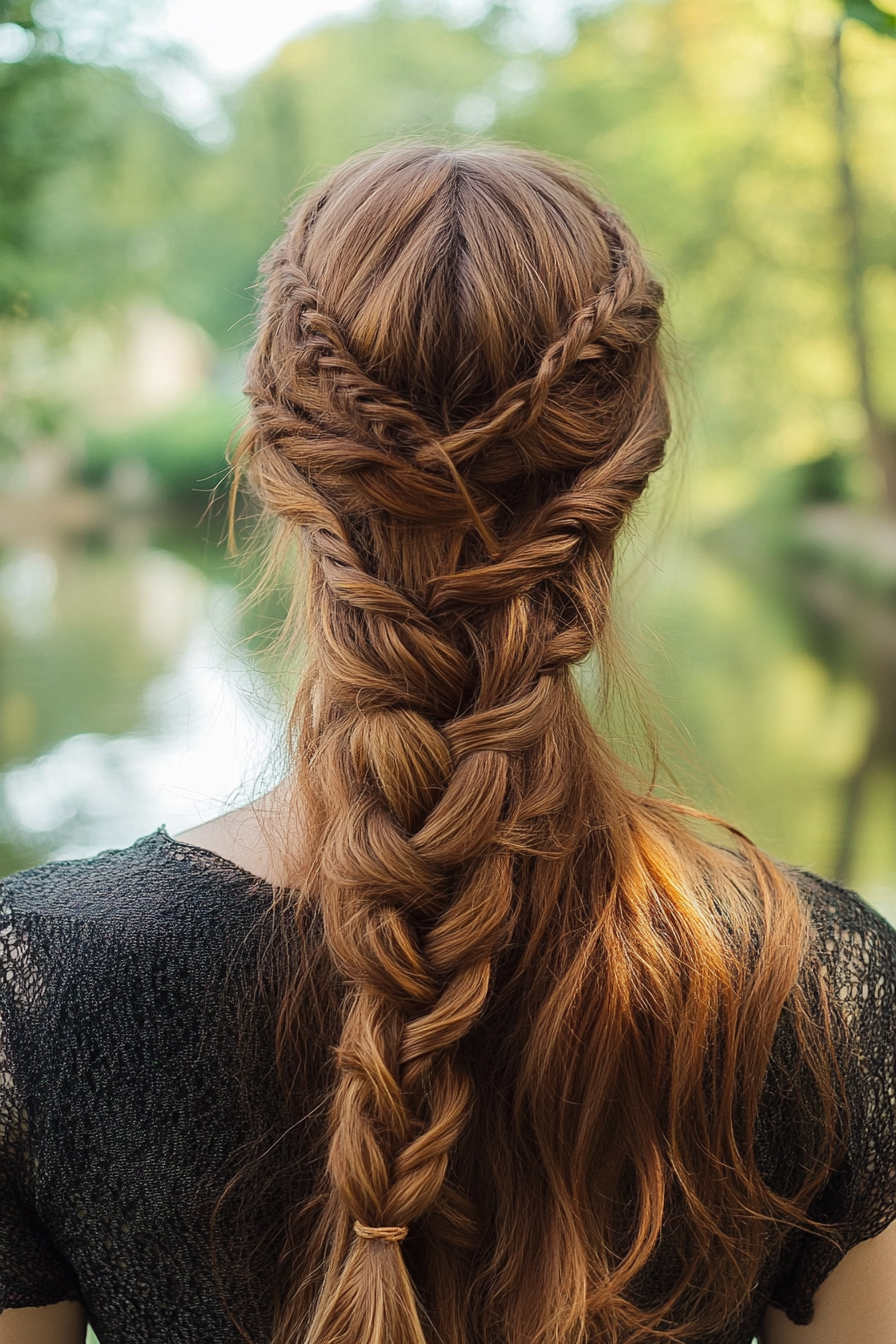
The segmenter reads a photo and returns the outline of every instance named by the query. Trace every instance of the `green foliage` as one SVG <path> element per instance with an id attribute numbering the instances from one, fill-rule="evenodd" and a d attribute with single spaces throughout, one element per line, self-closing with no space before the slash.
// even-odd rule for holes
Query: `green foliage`
<path id="1" fill-rule="evenodd" d="M 135 75 L 119 69 L 71 61 L 62 54 L 56 41 L 37 27 L 27 5 L 10 9 L 22 26 L 37 32 L 38 42 L 24 59 L 0 65 L 0 315 L 50 317 L 93 310 L 139 289 L 158 289 L 165 267 L 168 232 L 201 153 L 193 139 L 166 116 L 160 101 L 140 89 Z"/>
<path id="2" fill-rule="evenodd" d="M 15 23 L 30 31 L 36 27 L 31 0 L 0 0 L 0 23 Z"/>
<path id="3" fill-rule="evenodd" d="M 844 7 L 846 17 L 857 20 L 877 32 L 890 37 L 896 37 L 896 15 L 880 9 L 872 0 L 845 0 Z"/>
<path id="4" fill-rule="evenodd" d="M 170 497 L 187 496 L 192 490 L 207 495 L 219 484 L 227 472 L 226 451 L 242 413 L 242 406 L 231 397 L 206 394 L 165 414 L 134 426 L 126 431 L 89 433 L 84 452 L 84 475 L 90 483 L 105 483 L 115 465 L 123 460 L 136 460 L 149 466 L 153 484 Z"/>
<path id="5" fill-rule="evenodd" d="M 582 160 L 629 216 L 668 282 L 670 315 L 688 356 L 700 409 L 691 426 L 699 472 L 695 501 L 699 521 L 709 521 L 747 505 L 773 473 L 836 451 L 860 452 L 864 429 L 846 313 L 843 240 L 831 76 L 832 23 L 825 5 L 796 0 L 764 5 L 751 0 L 721 0 L 713 6 L 631 0 L 580 24 L 577 44 L 566 54 L 543 63 L 541 91 L 520 114 L 502 117 L 497 128 L 502 133 Z M 896 50 L 853 27 L 846 43 L 856 143 L 856 175 L 863 200 L 866 262 L 876 268 L 876 292 L 896 283 L 894 183 L 873 166 L 891 157 L 896 109 Z M 876 392 L 882 404 L 890 395 L 886 352 L 896 346 L 896 309 L 880 304 L 875 308 Z"/>

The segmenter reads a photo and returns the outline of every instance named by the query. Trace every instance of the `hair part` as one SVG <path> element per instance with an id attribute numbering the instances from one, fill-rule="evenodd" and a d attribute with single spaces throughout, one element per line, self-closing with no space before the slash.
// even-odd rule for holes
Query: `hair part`
<path id="1" fill-rule="evenodd" d="M 838 1104 L 824 1019 L 802 982 L 809 923 L 792 881 L 741 835 L 737 855 L 699 839 L 687 810 L 631 787 L 579 698 L 571 668 L 602 643 L 609 613 L 615 541 L 663 454 L 670 423 L 658 345 L 662 294 L 625 223 L 569 169 L 530 151 L 404 146 L 351 159 L 306 196 L 263 264 L 264 295 L 248 384 L 252 415 L 237 457 L 267 511 L 301 540 L 310 561 L 303 624 L 309 655 L 293 716 L 294 789 L 301 833 L 280 906 L 300 925 L 314 913 L 324 932 L 311 988 L 307 971 L 280 987 L 281 1068 L 293 1080 L 297 1035 L 313 1028 L 333 1044 L 327 1151 L 315 1197 L 297 1208 L 285 1248 L 275 1344 L 569 1343 L 691 1339 L 720 1329 L 745 1302 L 765 1257 L 805 1212 L 835 1153 Z M 752 1139 L 781 1014 L 790 1014 L 821 1116 L 815 1159 L 788 1190 L 772 1190 L 759 1167 Z"/>

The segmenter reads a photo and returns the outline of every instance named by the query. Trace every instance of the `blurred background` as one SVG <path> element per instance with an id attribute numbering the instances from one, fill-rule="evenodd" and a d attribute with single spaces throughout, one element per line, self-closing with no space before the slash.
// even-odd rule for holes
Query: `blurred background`
<path id="1" fill-rule="evenodd" d="M 896 0 L 623 0 L 574 8 L 559 0 L 507 3 L 334 0 L 140 0 L 0 0 L 0 871 L 129 842 L 164 822 L 174 832 L 251 796 L 274 771 L 283 682 L 263 654 L 265 615 L 241 605 L 240 570 L 223 548 L 225 449 L 242 412 L 241 367 L 251 332 L 254 271 L 297 189 L 355 150 L 401 134 L 523 142 L 576 159 L 628 216 L 667 287 L 681 405 L 669 484 L 649 502 L 628 547 L 619 613 L 632 665 L 646 684 L 675 788 L 728 817 L 777 855 L 847 881 L 893 919 L 896 912 Z"/>

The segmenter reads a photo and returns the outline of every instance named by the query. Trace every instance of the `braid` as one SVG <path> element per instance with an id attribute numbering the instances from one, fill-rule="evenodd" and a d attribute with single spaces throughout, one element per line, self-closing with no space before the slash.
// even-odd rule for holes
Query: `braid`
<path id="1" fill-rule="evenodd" d="M 446 456 L 476 480 L 476 466 L 499 437 L 509 443 L 537 430 L 573 366 L 647 339 L 624 324 L 635 282 L 624 264 L 610 287 L 578 310 L 528 378 L 435 450 L 432 432 L 408 404 L 362 372 L 303 270 L 277 257 L 270 272 L 292 363 L 271 349 L 266 367 L 285 371 L 286 388 L 268 376 L 252 385 L 259 428 L 281 427 L 277 437 L 258 434 L 253 471 L 271 508 L 301 528 L 316 563 L 312 600 L 322 634 L 310 680 L 327 686 L 338 716 L 317 730 L 309 713 L 299 725 L 308 785 L 342 823 L 323 839 L 315 872 L 330 955 L 352 989 L 336 1057 L 340 1077 L 333 1103 L 326 1232 L 329 1265 L 308 1340 L 340 1339 L 360 1309 L 358 1259 L 374 1253 L 396 1256 L 408 1228 L 434 1217 L 441 1237 L 462 1247 L 475 1243 L 476 1224 L 470 1200 L 445 1184 L 450 1156 L 469 1118 L 473 1084 L 456 1051 L 487 1002 L 495 957 L 513 929 L 514 855 L 532 843 L 532 811 L 510 786 L 511 764 L 542 744 L 566 689 L 561 673 L 591 649 L 595 631 L 581 615 L 565 628 L 538 615 L 533 594 L 579 555 L 608 545 L 662 450 L 661 440 L 639 443 L 637 422 L 610 460 L 580 472 L 571 486 L 545 501 L 491 563 L 430 576 L 419 601 L 372 571 L 353 543 L 341 513 L 417 522 L 422 501 L 441 510 L 440 524 L 470 521 L 431 468 Z M 451 637 L 459 613 L 483 610 L 474 660 Z M 421 1337 L 411 1299 L 405 1292 L 408 1338 Z M 636 445 L 642 450 L 633 467 L 618 467 Z M 491 519 L 496 509 L 483 497 L 477 507 Z"/>
<path id="2" fill-rule="evenodd" d="M 662 289 L 645 270 L 638 253 L 625 245 L 626 232 L 620 219 L 604 207 L 598 212 L 610 239 L 615 270 L 611 280 L 572 315 L 565 331 L 550 344 L 533 373 L 501 394 L 493 406 L 446 440 L 441 447 L 461 466 L 470 466 L 475 480 L 477 458 L 485 481 L 504 482 L 520 470 L 520 455 L 486 459 L 485 451 L 499 439 L 516 440 L 518 452 L 522 440 L 535 429 L 531 466 L 554 471 L 565 464 L 563 454 L 558 458 L 548 422 L 556 416 L 558 408 L 551 405 L 552 394 L 579 362 L 604 360 L 654 342 L 659 330 L 659 311 L 663 298 Z M 594 424 L 590 416 L 584 428 L 593 453 Z M 430 462 L 433 450 L 424 450 L 417 460 Z M 551 454 L 544 456 L 546 431 Z M 581 459 L 571 459 L 569 465 L 583 464 Z M 568 436 L 570 426 L 564 421 L 563 432 Z"/>
<path id="3" fill-rule="evenodd" d="M 676 845 L 692 854 L 692 892 L 721 864 L 655 802 L 633 799 L 587 720 L 570 669 L 593 649 L 607 622 L 614 541 L 662 456 L 670 424 L 655 352 L 662 295 L 621 220 L 548 161 L 513 155 L 502 187 L 519 215 L 554 199 L 550 228 L 519 228 L 520 283 L 506 285 L 505 307 L 538 342 L 513 341 L 489 307 L 510 251 L 476 262 L 475 240 L 499 238 L 512 213 L 476 233 L 484 187 L 464 198 L 464 176 L 483 172 L 479 159 L 412 150 L 358 162 L 352 187 L 310 198 L 266 261 L 265 304 L 248 382 L 253 414 L 241 454 L 265 507 L 301 536 L 311 559 L 307 609 L 309 657 L 293 716 L 304 847 L 294 858 L 295 886 L 320 908 L 327 954 L 345 992 L 334 1057 L 327 1164 L 286 1304 L 278 1313 L 275 1344 L 423 1344 L 428 1331 L 452 1344 L 468 1344 L 474 1326 L 510 1343 L 578 1340 L 596 1311 L 613 1340 L 667 1323 L 690 1277 L 654 1312 L 634 1307 L 625 1294 L 658 1242 L 665 1184 L 715 1228 L 718 1170 L 686 1184 L 708 1151 L 667 1154 L 663 1115 L 645 1080 L 662 1050 L 683 1055 L 695 1098 L 702 1085 L 707 1013 L 641 1040 L 635 1004 L 674 1002 L 670 967 L 684 965 L 708 1004 L 737 986 L 719 973 L 718 891 L 708 914 L 684 897 Z M 519 994 L 507 1105 L 483 1094 L 472 1036 L 496 1003 L 496 969 L 504 965 L 505 992 Z M 735 1286 L 769 1219 L 748 1223 L 749 1200 L 766 1210 L 751 1175 L 713 1245 Z M 594 1193 L 595 1114 L 627 1097 L 636 1107 L 638 1148 L 622 1130 Z M 494 1165 L 465 1142 L 480 1107 L 493 1108 Z M 519 1189 L 522 1151 L 536 1186 L 518 1239 L 506 1221 L 525 1201 Z M 786 967 L 750 988 L 754 1005 L 790 984 Z M 473 1253 L 491 1238 L 496 1246 L 472 1296 Z M 531 275 L 554 275 L 536 323 Z M 723 1310 L 693 1297 L 688 1330 Z M 622 1217 L 634 1178 L 640 1200 L 630 1228 Z M 698 1275 L 699 1256 L 682 1242 L 683 1263 Z M 467 418 L 452 425 L 446 387 Z M 566 247 L 569 273 L 562 282 L 554 254 Z M 746 1032 L 761 1057 L 771 1035 Z M 380 172 L 405 185 L 384 197 Z M 798 958 L 797 916 L 786 955 Z M 721 1153 L 726 1171 L 742 1159 Z"/>

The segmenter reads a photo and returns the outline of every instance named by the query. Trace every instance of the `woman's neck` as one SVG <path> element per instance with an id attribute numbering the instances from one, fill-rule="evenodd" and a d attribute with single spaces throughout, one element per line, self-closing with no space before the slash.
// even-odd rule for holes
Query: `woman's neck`
<path id="1" fill-rule="evenodd" d="M 289 781 L 284 780 L 268 793 L 246 805 L 182 832 L 174 838 L 179 842 L 209 850 L 273 885 L 282 885 L 286 880 L 282 856 L 290 851 L 289 838 L 296 825 Z"/>

